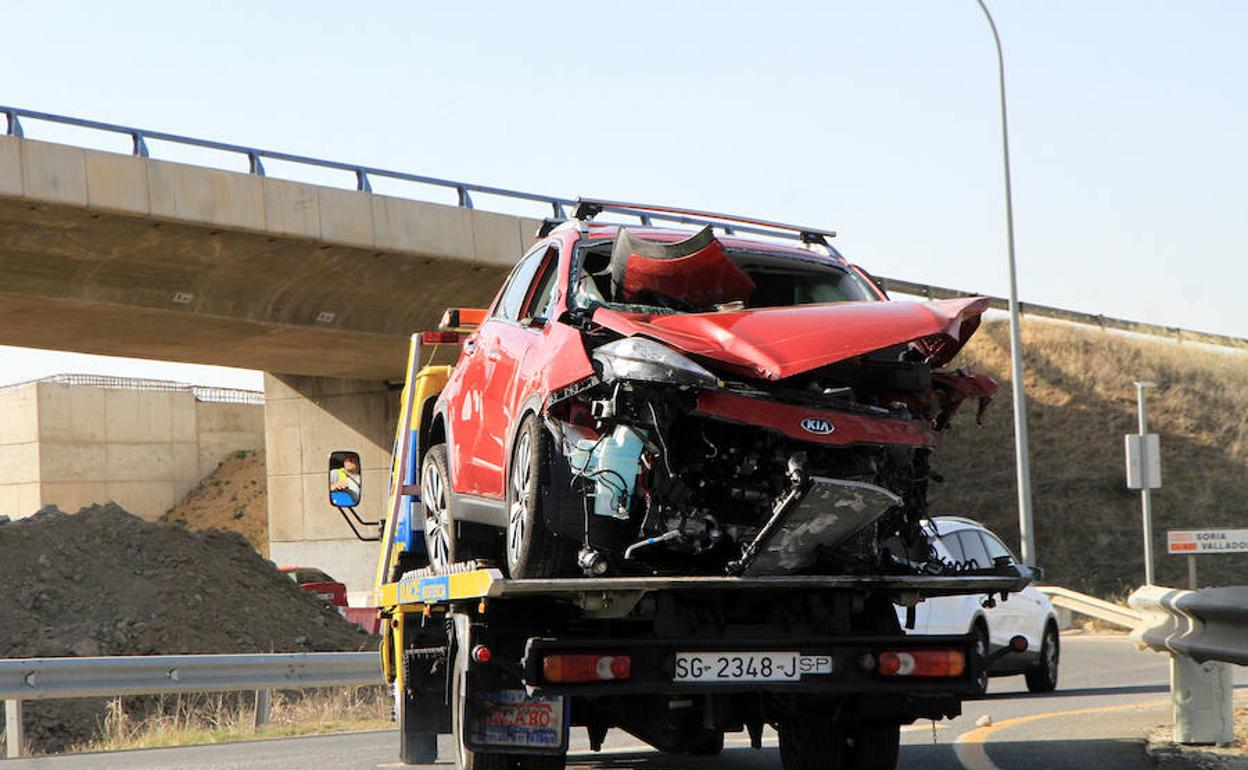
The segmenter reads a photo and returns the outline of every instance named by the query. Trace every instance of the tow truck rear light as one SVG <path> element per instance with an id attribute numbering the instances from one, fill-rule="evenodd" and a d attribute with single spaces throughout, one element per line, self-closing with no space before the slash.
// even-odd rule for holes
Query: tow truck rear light
<path id="1" fill-rule="evenodd" d="M 891 677 L 959 677 L 966 671 L 966 656 L 959 650 L 917 650 L 906 652 L 885 651 L 878 654 L 877 670 L 880 675 Z"/>
<path id="2" fill-rule="evenodd" d="M 465 335 L 455 331 L 426 331 L 421 333 L 421 344 L 426 345 L 449 344 L 457 344 L 462 340 Z"/>
<path id="3" fill-rule="evenodd" d="M 631 671 L 631 657 L 626 655 L 571 654 L 550 654 L 543 659 L 543 675 L 547 682 L 564 683 L 625 680 L 629 679 Z"/>

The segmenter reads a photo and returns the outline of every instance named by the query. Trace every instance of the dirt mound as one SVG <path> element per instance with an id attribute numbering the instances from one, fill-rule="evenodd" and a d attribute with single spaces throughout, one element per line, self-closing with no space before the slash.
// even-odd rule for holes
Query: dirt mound
<path id="1" fill-rule="evenodd" d="M 267 488 L 264 450 L 241 450 L 230 455 L 224 460 L 174 507 L 162 517 L 161 521 L 180 525 L 194 531 L 210 529 L 232 530 L 241 533 L 257 552 L 268 556 Z"/>
<path id="2" fill-rule="evenodd" d="M 1139 493 L 1125 486 L 1123 434 L 1137 432 L 1135 380 L 1151 380 L 1160 386 L 1149 392 L 1149 429 L 1161 435 L 1163 487 L 1153 492 L 1156 580 L 1165 585 L 1187 587 L 1186 559 L 1165 554 L 1165 530 L 1242 527 L 1248 489 L 1243 482 L 1248 450 L 1248 356 L 1185 343 L 1177 344 L 1059 323 L 1030 320 L 1022 326 L 1038 565 L 1046 569 L 1046 581 L 1116 599 L 1144 582 Z M 975 425 L 973 408 L 960 412 L 932 464 L 947 482 L 931 486 L 930 500 L 933 513 L 966 515 L 982 520 L 1017 548 L 1018 537 L 1008 333 L 1005 323 L 987 323 L 953 364 L 994 376 L 1003 385 L 981 428 Z M 1248 553 L 1198 557 L 1201 586 L 1242 583 L 1248 567 Z"/>
<path id="3" fill-rule="evenodd" d="M 51 507 L 0 528 L 0 658 L 150 654 L 357 650 L 373 647 L 374 642 L 317 599 L 300 588 L 255 552 L 239 533 L 212 530 L 197 532 L 140 519 L 114 504 L 90 506 L 71 516 Z M 90 737 L 101 715 L 101 701 L 49 701 L 28 703 L 27 727 L 34 749 L 53 752 Z"/>

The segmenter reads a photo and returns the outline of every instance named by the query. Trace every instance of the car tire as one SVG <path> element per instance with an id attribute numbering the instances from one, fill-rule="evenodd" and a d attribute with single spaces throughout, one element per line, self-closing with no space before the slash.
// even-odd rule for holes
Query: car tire
<path id="1" fill-rule="evenodd" d="M 1057 628 L 1050 622 L 1046 625 L 1041 645 L 1039 663 L 1025 673 L 1026 685 L 1031 693 L 1045 693 L 1054 691 L 1057 687 L 1060 653 L 1060 640 Z"/>
<path id="2" fill-rule="evenodd" d="M 523 421 L 514 441 L 508 470 L 506 498 L 507 526 L 505 542 L 506 560 L 509 575 L 514 578 L 547 578 L 574 574 L 576 543 L 557 536 L 548 529 L 542 505 L 542 485 L 551 443 L 537 418 L 530 414 Z"/>
<path id="3" fill-rule="evenodd" d="M 977 660 L 975 668 L 976 678 L 973 684 L 973 696 L 983 696 L 988 691 L 989 675 L 986 660 L 990 652 L 989 641 L 989 631 L 982 620 L 976 622 L 972 628 L 972 632 L 975 636 L 975 645 L 974 649 Z"/>
<path id="4" fill-rule="evenodd" d="M 430 567 L 436 570 L 444 570 L 454 563 L 475 558 L 460 535 L 455 519 L 453 496 L 451 492 L 447 450 L 445 444 L 436 444 L 428 450 L 421 465 L 421 500 L 424 512 L 424 528 L 426 547 Z"/>

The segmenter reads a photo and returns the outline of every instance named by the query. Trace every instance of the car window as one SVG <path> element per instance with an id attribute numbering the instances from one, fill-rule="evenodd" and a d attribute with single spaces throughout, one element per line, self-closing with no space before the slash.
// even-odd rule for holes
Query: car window
<path id="1" fill-rule="evenodd" d="M 538 249 L 525 256 L 513 271 L 492 313 L 492 317 L 510 320 L 518 320 L 519 312 L 530 287 L 534 275 L 541 264 L 545 253 L 545 249 Z"/>
<path id="2" fill-rule="evenodd" d="M 332 578 L 319 570 L 313 569 L 300 569 L 295 572 L 296 582 L 303 583 L 333 582 Z"/>
<path id="3" fill-rule="evenodd" d="M 954 535 L 957 533 L 949 533 L 941 536 L 939 539 L 945 549 L 948 553 L 950 559 L 955 562 L 960 562 L 965 561 L 963 550 L 961 545 Z"/>
<path id="4" fill-rule="evenodd" d="M 974 561 L 977 567 L 982 569 L 992 567 L 992 562 L 984 545 L 977 532 L 970 530 L 965 530 L 954 533 L 961 543 L 965 557 L 964 561 L 969 562 Z"/>
<path id="5" fill-rule="evenodd" d="M 518 318 L 548 320 L 549 311 L 554 299 L 554 291 L 558 270 L 558 249 L 552 246 L 546 253 L 544 259 L 525 308 Z"/>
<path id="6" fill-rule="evenodd" d="M 1011 563 L 1017 563 L 1017 560 L 1010 549 L 1006 546 L 994 535 L 988 532 L 981 532 L 980 534 L 987 549 L 990 558 L 994 559 L 1004 556 L 1009 557 Z"/>

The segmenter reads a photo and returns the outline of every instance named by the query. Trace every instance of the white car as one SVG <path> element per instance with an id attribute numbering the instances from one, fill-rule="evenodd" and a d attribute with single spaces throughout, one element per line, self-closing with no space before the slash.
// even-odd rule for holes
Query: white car
<path id="1" fill-rule="evenodd" d="M 929 598 L 915 606 L 914 627 L 906 631 L 912 634 L 965 634 L 971 631 L 980 635 L 982 654 L 990 654 L 1008 646 L 1013 637 L 1021 635 L 1027 640 L 1027 652 L 1004 654 L 987 666 L 989 676 L 1025 675 L 1029 692 L 1050 692 L 1056 688 L 1060 653 L 1060 641 L 1056 617 L 1049 599 L 1030 584 L 1024 591 L 1010 595 L 1006 601 L 997 600 L 994 607 L 984 607 L 984 595 L 970 595 Z M 996 558 L 1007 556 L 1014 565 L 1020 562 L 998 537 L 976 521 L 956 516 L 932 517 L 929 523 L 936 535 L 933 544 L 942 560 L 952 564 L 970 564 L 982 568 L 992 567 Z M 905 628 L 907 611 L 899 606 L 899 618 Z M 987 676 L 979 682 L 981 692 L 987 689 Z"/>

